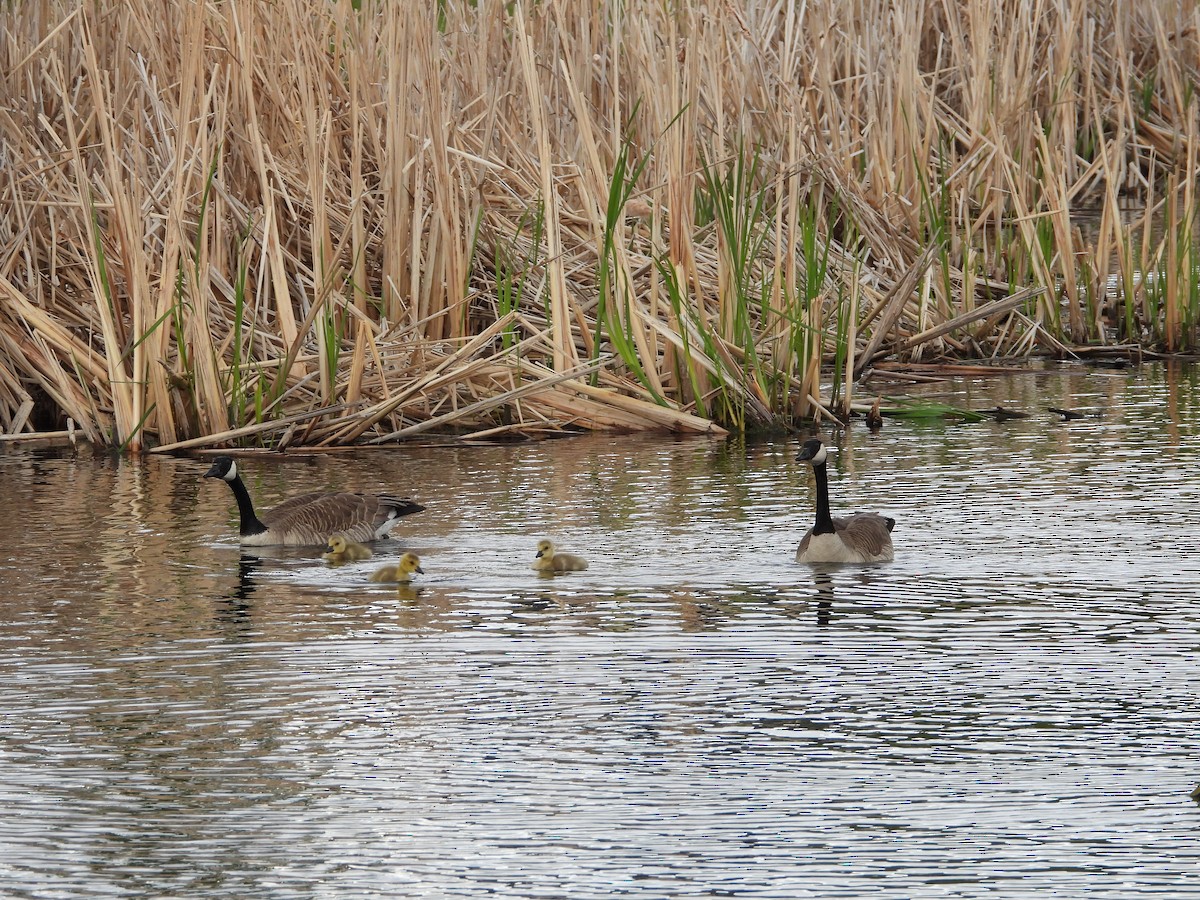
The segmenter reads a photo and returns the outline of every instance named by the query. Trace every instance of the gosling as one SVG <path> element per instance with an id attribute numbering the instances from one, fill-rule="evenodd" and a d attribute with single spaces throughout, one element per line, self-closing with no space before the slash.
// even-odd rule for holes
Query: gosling
<path id="1" fill-rule="evenodd" d="M 379 569 L 370 577 L 370 581 L 376 583 L 391 583 L 408 584 L 411 580 L 413 573 L 424 574 L 419 558 L 415 553 L 407 552 L 401 556 L 398 565 L 388 565 Z"/>
<path id="2" fill-rule="evenodd" d="M 554 544 L 549 539 L 544 539 L 538 542 L 536 556 L 532 568 L 536 571 L 544 573 L 560 573 L 572 571 L 582 571 L 588 568 L 587 561 L 580 557 L 572 554 L 555 552 Z"/>
<path id="3" fill-rule="evenodd" d="M 370 558 L 373 554 L 371 550 L 362 544 L 351 541 L 341 534 L 335 534 L 328 539 L 327 551 L 322 557 L 331 564 L 339 564 L 347 562 L 364 560 Z"/>

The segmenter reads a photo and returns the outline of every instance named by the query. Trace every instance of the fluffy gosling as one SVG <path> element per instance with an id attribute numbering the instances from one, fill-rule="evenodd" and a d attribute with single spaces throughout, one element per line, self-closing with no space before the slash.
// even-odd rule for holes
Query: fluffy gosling
<path id="1" fill-rule="evenodd" d="M 327 551 L 322 558 L 332 564 L 337 564 L 368 559 L 373 555 L 372 551 L 364 545 L 349 540 L 341 534 L 335 534 L 328 539 Z"/>
<path id="2" fill-rule="evenodd" d="M 565 553 L 556 553 L 552 541 L 545 539 L 538 542 L 536 556 L 532 568 L 536 571 L 544 573 L 559 573 L 573 571 L 582 571 L 588 568 L 587 561 L 576 555 Z"/>
<path id="3" fill-rule="evenodd" d="M 393 583 L 406 584 L 410 582 L 413 574 L 424 574 L 419 558 L 415 553 L 407 552 L 401 556 L 398 564 L 385 566 L 376 571 L 370 578 L 370 582 L 381 583 Z"/>

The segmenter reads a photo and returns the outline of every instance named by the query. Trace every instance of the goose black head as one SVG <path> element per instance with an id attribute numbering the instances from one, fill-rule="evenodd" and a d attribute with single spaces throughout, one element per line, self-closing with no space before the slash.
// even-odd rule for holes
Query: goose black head
<path id="1" fill-rule="evenodd" d="M 812 438 L 804 442 L 797 458 L 798 461 L 807 462 L 814 465 L 818 465 L 822 464 L 826 461 L 827 451 L 822 441 L 817 438 Z"/>
<path id="2" fill-rule="evenodd" d="M 213 477 L 220 478 L 227 481 L 232 481 L 238 477 L 236 464 L 233 458 L 228 456 L 217 456 L 211 467 L 205 474 L 206 478 Z"/>

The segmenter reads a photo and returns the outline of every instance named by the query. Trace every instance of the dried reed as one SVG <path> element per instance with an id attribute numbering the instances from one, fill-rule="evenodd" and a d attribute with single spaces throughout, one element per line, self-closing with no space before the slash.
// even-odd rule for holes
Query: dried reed
<path id="1" fill-rule="evenodd" d="M 264 4 L 176 0 L 94 4 L 39 0 L 5 13 L 0 51 L 0 428 L 9 434 L 60 428 L 70 418 L 88 439 L 140 451 L 236 442 L 333 444 L 394 441 L 431 428 L 483 435 L 579 428 L 720 431 L 851 409 L 853 379 L 879 360 L 998 357 L 1126 342 L 1173 352 L 1195 350 L 1200 317 L 1196 246 L 1200 9 L 1166 0 L 1044 4 L 861 0 L 757 5 L 626 3 L 359 3 L 295 0 Z M 1081 208 L 1098 209 L 1096 228 L 1079 228 Z"/>

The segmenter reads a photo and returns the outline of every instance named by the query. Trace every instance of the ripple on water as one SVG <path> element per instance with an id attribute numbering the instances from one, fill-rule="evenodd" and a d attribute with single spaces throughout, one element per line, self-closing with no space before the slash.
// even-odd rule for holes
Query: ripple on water
<path id="1" fill-rule="evenodd" d="M 1198 689 L 1200 558 L 1196 553 L 1195 386 L 1159 371 L 1097 383 L 1070 375 L 965 382 L 947 401 L 983 407 L 1103 406 L 1103 418 L 1061 424 L 1049 417 L 975 426 L 889 422 L 881 434 L 832 434 L 831 490 L 837 510 L 875 509 L 897 518 L 894 565 L 820 572 L 793 563 L 795 546 L 812 517 L 812 479 L 789 441 L 744 447 L 720 442 L 594 438 L 515 447 L 421 448 L 249 465 L 252 492 L 264 505 L 306 488 L 401 483 L 428 506 L 363 564 L 330 570 L 310 551 L 239 551 L 228 492 L 200 478 L 202 462 L 0 453 L 0 473 L 24 515 L 0 517 L 0 611 L 0 807 L 0 893 L 10 896 L 624 896 L 886 897 L 1059 895 L 1110 898 L 1184 894 L 1196 870 L 1196 740 L 1186 721 Z M 546 579 L 529 570 L 537 538 L 547 535 L 592 561 L 588 572 Z M 406 590 L 366 583 L 373 565 L 406 549 L 420 553 L 427 574 Z"/>

